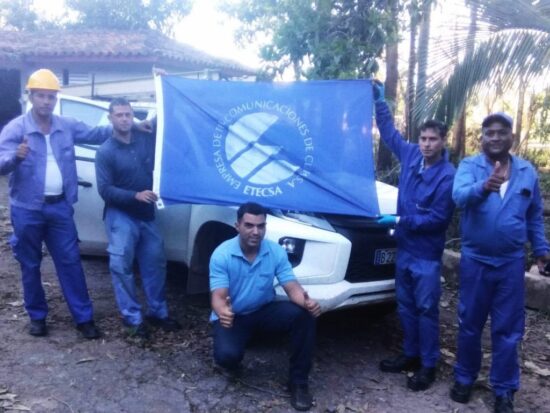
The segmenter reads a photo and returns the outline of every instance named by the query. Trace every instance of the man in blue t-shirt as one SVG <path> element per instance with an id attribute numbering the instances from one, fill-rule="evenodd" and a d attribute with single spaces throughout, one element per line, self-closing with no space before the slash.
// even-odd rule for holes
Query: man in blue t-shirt
<path id="1" fill-rule="evenodd" d="M 320 304 L 310 298 L 295 278 L 286 253 L 278 243 L 264 239 L 266 228 L 266 210 L 258 204 L 249 202 L 242 205 L 238 209 L 235 227 L 238 233 L 236 237 L 222 243 L 213 253 L 210 263 L 210 282 L 214 344 L 214 359 L 217 364 L 233 373 L 237 370 L 244 355 L 245 347 L 250 338 L 256 333 L 277 332 L 289 332 L 291 350 L 289 376 L 289 386 L 291 393 L 291 404 L 297 410 L 306 411 L 312 407 L 312 398 L 308 390 L 308 378 L 311 367 L 313 350 L 315 339 L 315 318 L 321 314 Z M 274 282 L 275 278 L 285 291 L 291 301 L 275 301 Z"/>

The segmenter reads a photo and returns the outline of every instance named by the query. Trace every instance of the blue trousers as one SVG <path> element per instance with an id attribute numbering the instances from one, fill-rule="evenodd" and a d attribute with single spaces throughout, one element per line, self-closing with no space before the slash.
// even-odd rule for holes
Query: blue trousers
<path id="1" fill-rule="evenodd" d="M 423 367 L 435 367 L 440 354 L 439 339 L 439 301 L 441 293 L 440 276 L 441 265 L 439 261 L 426 260 L 418 258 L 403 250 L 398 250 L 396 261 L 396 295 L 398 307 L 398 312 L 404 333 L 404 342 L 403 346 L 404 354 L 409 357 L 421 357 Z"/>
<path id="2" fill-rule="evenodd" d="M 168 317 L 168 312 L 165 294 L 166 264 L 163 241 L 155 221 L 144 221 L 132 218 L 126 213 L 114 208 L 107 208 L 105 218 L 105 227 L 109 242 L 108 250 L 110 258 L 109 265 L 117 303 L 126 325 L 136 325 L 142 322 L 141 306 L 137 297 L 135 279 L 133 270 L 134 258 L 136 258 L 139 266 L 144 291 L 147 304 L 147 315 L 163 318 Z"/>
<path id="3" fill-rule="evenodd" d="M 293 303 L 285 301 L 275 301 L 264 306 L 255 312 L 243 315 L 235 315 L 232 328 L 223 328 L 217 320 L 213 324 L 214 348 L 214 359 L 217 364 L 228 369 L 236 369 L 244 356 L 246 344 L 254 334 L 286 332 L 290 333 L 290 351 L 289 384 L 307 384 L 309 373 L 311 369 L 315 338 L 316 323 L 314 317 L 304 309 Z"/>
<path id="4" fill-rule="evenodd" d="M 41 320 L 47 318 L 48 308 L 41 280 L 42 243 L 45 242 L 53 260 L 62 291 L 75 323 L 83 323 L 93 320 L 93 311 L 80 258 L 76 228 L 73 219 L 73 207 L 63 200 L 53 204 L 44 204 L 42 210 L 32 210 L 11 206 L 11 220 L 14 232 L 10 241 L 14 255 L 21 266 L 25 308 L 31 320 Z"/>
<path id="5" fill-rule="evenodd" d="M 525 319 L 524 300 L 524 257 L 497 267 L 494 267 L 475 260 L 463 254 L 461 258 L 458 313 L 459 321 L 457 360 L 455 368 L 455 380 L 461 383 L 469 385 L 474 383 L 480 370 L 482 357 L 481 348 L 481 337 L 483 328 L 489 314 L 491 317 L 492 360 L 490 375 L 491 384 L 496 395 L 499 396 L 516 391 L 519 387 L 518 347 L 523 335 Z"/>

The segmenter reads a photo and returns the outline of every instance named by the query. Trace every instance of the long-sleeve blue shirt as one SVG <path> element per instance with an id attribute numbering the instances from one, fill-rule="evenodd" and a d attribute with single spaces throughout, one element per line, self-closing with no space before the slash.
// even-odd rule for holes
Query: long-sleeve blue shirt
<path id="1" fill-rule="evenodd" d="M 125 212 L 134 218 L 149 221 L 154 220 L 154 205 L 138 201 L 134 196 L 139 192 L 152 189 L 155 151 L 155 138 L 151 134 L 133 130 L 130 144 L 126 144 L 111 136 L 97 151 L 95 163 L 97 184 L 99 193 L 105 202 L 106 208 L 114 207 Z"/>
<path id="2" fill-rule="evenodd" d="M 39 210 L 43 207 L 47 156 L 47 148 L 45 136 L 40 130 L 35 122 L 31 111 L 14 119 L 5 126 L 0 134 L 0 175 L 10 174 L 9 184 L 11 205 L 32 210 Z M 76 168 L 74 144 L 79 143 L 101 144 L 112 134 L 112 126 L 107 126 L 92 128 L 84 123 L 71 118 L 53 115 L 50 133 L 50 142 L 53 154 L 61 172 L 65 199 L 72 204 L 77 201 L 78 187 L 78 181 Z M 30 151 L 24 160 L 17 159 L 16 154 L 17 148 L 26 135 Z"/>
<path id="3" fill-rule="evenodd" d="M 398 248 L 403 249 L 420 258 L 431 260 L 439 260 L 443 252 L 445 243 L 445 232 L 451 220 L 454 208 L 452 197 L 452 188 L 455 169 L 448 159 L 448 153 L 444 151 L 443 156 L 438 162 L 428 168 L 422 168 L 423 156 L 417 144 L 407 143 L 399 132 L 395 129 L 392 115 L 386 103 L 380 101 L 376 106 L 376 121 L 382 140 L 396 156 L 401 164 L 401 172 L 399 180 L 397 213 L 400 219 L 396 227 L 396 236 Z"/>
<path id="4" fill-rule="evenodd" d="M 498 266 L 524 256 L 524 246 L 528 239 L 531 243 L 535 257 L 544 256 L 550 249 L 548 242 L 545 238 L 542 213 L 543 209 L 536 170 L 529 162 L 511 155 L 511 172 L 508 187 L 503 198 L 497 192 L 486 192 L 482 189 L 484 183 L 492 173 L 493 167 L 484 154 L 465 158 L 459 165 L 453 188 L 453 197 L 461 213 L 462 253 L 472 258 L 489 265 Z"/>

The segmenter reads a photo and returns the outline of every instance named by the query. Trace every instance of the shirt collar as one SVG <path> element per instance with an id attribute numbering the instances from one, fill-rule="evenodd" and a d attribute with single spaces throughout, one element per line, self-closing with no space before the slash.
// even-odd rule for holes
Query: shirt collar
<path id="1" fill-rule="evenodd" d="M 24 120 L 24 134 L 38 133 L 43 134 L 37 125 L 34 118 L 32 114 L 32 110 L 29 110 L 26 114 Z M 57 116 L 52 114 L 52 123 L 50 132 L 50 136 L 54 132 L 62 129 L 60 118 Z"/>

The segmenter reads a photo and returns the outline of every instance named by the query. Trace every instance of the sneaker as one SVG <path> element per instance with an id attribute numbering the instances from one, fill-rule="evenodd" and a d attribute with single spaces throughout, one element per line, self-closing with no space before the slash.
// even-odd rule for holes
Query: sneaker
<path id="1" fill-rule="evenodd" d="M 514 412 L 513 403 L 513 397 L 509 395 L 505 395 L 501 396 L 496 396 L 495 401 L 494 409 L 494 413 L 512 413 Z"/>
<path id="2" fill-rule="evenodd" d="M 150 338 L 149 331 L 147 327 L 144 323 L 141 323 L 136 325 L 131 325 L 127 327 L 128 336 L 132 338 L 137 338 L 147 340 Z"/>
<path id="3" fill-rule="evenodd" d="M 436 376 L 436 368 L 421 367 L 421 369 L 416 372 L 412 376 L 408 378 L 407 383 L 408 388 L 414 391 L 422 391 L 428 389 L 435 380 Z"/>
<path id="4" fill-rule="evenodd" d="M 153 316 L 146 316 L 146 321 L 153 326 L 162 328 L 165 332 L 172 332 L 183 329 L 182 328 L 181 324 L 175 320 L 168 317 L 164 318 L 160 318 Z"/>
<path id="5" fill-rule="evenodd" d="M 48 334 L 48 330 L 45 319 L 40 319 L 42 320 L 31 320 L 30 323 L 29 334 L 33 336 L 45 336 Z"/>
<path id="6" fill-rule="evenodd" d="M 313 399 L 309 392 L 307 384 L 293 384 L 289 386 L 291 395 L 290 402 L 292 406 L 295 410 L 302 411 L 307 411 L 312 407 L 313 403 Z"/>
<path id="7" fill-rule="evenodd" d="M 415 371 L 421 369 L 421 362 L 419 357 L 409 357 L 403 354 L 402 354 L 394 358 L 382 360 L 380 363 L 379 368 L 381 371 L 386 372 L 398 373 L 402 371 Z"/>
<path id="8" fill-rule="evenodd" d="M 95 325 L 94 321 L 88 321 L 90 322 L 79 323 L 76 328 L 80 332 L 83 337 L 83 338 L 90 339 L 96 339 L 100 337 L 101 336 L 100 332 Z"/>
<path id="9" fill-rule="evenodd" d="M 458 403 L 464 403 L 462 404 L 468 403 L 471 395 L 473 385 L 468 385 L 462 384 L 456 381 L 450 391 L 450 398 L 454 401 Z"/>

